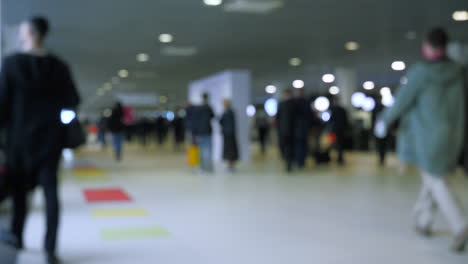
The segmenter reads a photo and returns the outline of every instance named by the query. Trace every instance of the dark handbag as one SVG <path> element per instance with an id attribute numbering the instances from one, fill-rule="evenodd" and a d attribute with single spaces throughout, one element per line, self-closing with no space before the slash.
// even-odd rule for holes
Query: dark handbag
<path id="1" fill-rule="evenodd" d="M 64 148 L 71 149 L 75 149 L 85 144 L 86 142 L 86 134 L 80 121 L 76 118 L 74 118 L 70 123 L 65 125 L 65 131 Z"/>

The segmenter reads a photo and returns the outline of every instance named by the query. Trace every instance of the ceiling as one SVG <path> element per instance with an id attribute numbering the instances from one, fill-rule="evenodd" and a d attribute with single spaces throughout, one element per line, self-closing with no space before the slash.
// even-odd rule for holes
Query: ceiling
<path id="1" fill-rule="evenodd" d="M 45 15 L 52 21 L 53 33 L 48 43 L 52 50 L 66 59 L 72 66 L 85 101 L 85 108 L 91 110 L 106 106 L 112 97 L 110 92 L 104 96 L 97 96 L 95 91 L 117 74 L 120 69 L 128 69 L 131 77 L 114 86 L 113 91 L 151 91 L 168 96 L 170 105 L 181 104 L 185 99 L 187 85 L 190 81 L 229 68 L 246 68 L 252 70 L 254 79 L 253 97 L 262 97 L 267 84 L 274 83 L 280 86 L 287 86 L 295 79 L 304 79 L 308 90 L 313 91 L 326 88 L 320 80 L 321 75 L 339 66 L 357 68 L 359 81 L 372 80 L 379 85 L 395 85 L 403 73 L 391 71 L 390 65 L 393 60 L 403 60 L 410 64 L 418 60 L 421 34 L 434 25 L 442 25 L 449 29 L 453 39 L 468 43 L 468 22 L 456 22 L 451 19 L 453 11 L 468 8 L 467 0 L 399 0 L 387 1 L 365 0 L 284 0 L 284 6 L 268 14 L 227 13 L 220 7 L 206 7 L 201 0 L 86 0 L 74 1 L 52 0 L 3 0 L 3 22 L 10 25 L 17 24 L 23 19 L 35 14 Z M 189 57 L 162 56 L 160 49 L 168 45 L 197 48 L 197 54 Z M 346 41 L 358 41 L 361 47 L 357 52 L 349 52 L 343 48 Z M 162 33 L 174 34 L 174 42 L 170 44 L 159 43 L 158 36 Z M 293 57 L 299 57 L 304 61 L 300 67 L 291 67 L 287 61 Z M 151 61 L 144 63 L 136 62 L 137 53 L 148 53 Z M 416 33 L 416 39 L 411 40 L 405 37 L 410 30 Z"/>

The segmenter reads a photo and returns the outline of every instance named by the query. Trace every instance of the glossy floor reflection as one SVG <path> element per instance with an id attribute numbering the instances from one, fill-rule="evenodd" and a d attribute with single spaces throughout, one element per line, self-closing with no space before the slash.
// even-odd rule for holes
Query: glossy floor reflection
<path id="1" fill-rule="evenodd" d="M 457 256 L 449 252 L 450 237 L 443 219 L 437 221 L 437 236 L 430 240 L 421 238 L 412 231 L 411 210 L 419 189 L 419 179 L 415 173 L 401 174 L 397 172 L 397 163 L 392 159 L 388 169 L 377 168 L 374 156 L 367 154 L 354 154 L 348 157 L 348 166 L 341 168 L 335 166 L 314 168 L 290 175 L 283 174 L 281 165 L 274 154 L 264 159 L 257 157 L 251 165 L 241 167 L 237 174 L 225 173 L 223 169 L 212 175 L 196 174 L 186 167 L 184 154 L 175 154 L 168 149 L 163 151 L 130 147 L 122 164 L 114 164 L 109 153 L 90 151 L 78 155 L 77 159 L 92 162 L 107 174 L 104 180 L 88 181 L 77 181 L 70 172 L 64 173 L 62 193 L 64 210 L 60 253 L 66 263 L 100 264 L 104 263 L 127 264 L 184 264 L 189 263 L 212 264 L 267 264 L 304 263 L 338 264 L 359 263 L 366 264 L 423 263 L 427 264 L 468 263 L 468 255 Z M 43 263 L 40 252 L 44 225 L 39 192 L 34 200 L 34 210 L 28 222 L 27 237 L 28 250 L 21 254 L 18 263 L 27 264 Z M 88 204 L 81 193 L 86 188 L 123 188 L 131 197 L 133 201 L 125 202 Z M 455 182 L 464 204 L 468 205 L 467 181 L 457 174 Z M 95 212 L 117 212 L 117 216 L 97 217 Z M 124 216 L 125 210 L 141 214 Z"/>

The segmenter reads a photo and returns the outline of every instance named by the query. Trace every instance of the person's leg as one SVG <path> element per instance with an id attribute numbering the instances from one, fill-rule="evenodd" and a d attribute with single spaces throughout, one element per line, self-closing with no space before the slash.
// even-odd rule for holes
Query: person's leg
<path id="1" fill-rule="evenodd" d="M 124 138 L 124 137 L 123 133 L 119 132 L 120 133 L 114 133 L 113 137 L 116 158 L 119 162 L 122 158 L 122 146 Z"/>
<path id="2" fill-rule="evenodd" d="M 437 210 L 437 205 L 434 200 L 432 196 L 430 186 L 430 182 L 427 181 L 423 175 L 422 177 L 422 185 L 420 193 L 414 209 L 414 212 L 416 224 L 416 230 L 424 235 L 428 236 L 431 232 L 431 228 L 433 224 Z"/>
<path id="3" fill-rule="evenodd" d="M 209 172 L 213 171 L 213 155 L 212 153 L 213 149 L 212 136 L 207 136 L 207 144 L 206 148 L 207 154 L 206 161 L 207 159 L 207 166 Z"/>
<path id="4" fill-rule="evenodd" d="M 293 168 L 294 154 L 294 142 L 291 136 L 284 139 L 284 153 L 286 164 L 286 168 L 287 172 L 291 172 Z"/>
<path id="5" fill-rule="evenodd" d="M 344 160 L 344 140 L 342 135 L 337 134 L 337 142 L 336 147 L 337 145 L 338 159 L 338 164 L 343 165 L 345 163 Z"/>
<path id="6" fill-rule="evenodd" d="M 58 178 L 57 173 L 59 160 L 60 158 L 55 156 L 50 158 L 39 171 L 39 182 L 43 189 L 45 199 L 46 207 L 46 224 L 47 226 L 44 246 L 47 254 L 55 257 L 56 252 L 58 231 L 59 226 L 60 208 L 58 185 Z"/>
<path id="7" fill-rule="evenodd" d="M 201 168 L 203 171 L 207 171 L 208 169 L 208 163 L 207 158 L 209 154 L 208 155 L 207 144 L 207 140 L 205 136 L 201 136 L 197 137 L 198 144 L 200 151 L 200 162 Z"/>
<path id="8" fill-rule="evenodd" d="M 23 248 L 24 245 L 23 240 L 23 235 L 27 214 L 27 186 L 25 181 L 26 177 L 24 175 L 16 174 L 12 177 L 15 177 L 12 188 L 13 216 L 12 215 L 10 230 L 16 241 L 11 241 L 13 246 L 19 249 Z"/>
<path id="9" fill-rule="evenodd" d="M 464 231 L 468 226 L 459 204 L 446 180 L 443 176 L 437 176 L 429 174 L 430 173 L 423 172 L 423 177 L 430 187 L 431 193 L 433 198 L 436 202 L 442 213 L 446 219 L 454 233 L 457 234 Z"/>

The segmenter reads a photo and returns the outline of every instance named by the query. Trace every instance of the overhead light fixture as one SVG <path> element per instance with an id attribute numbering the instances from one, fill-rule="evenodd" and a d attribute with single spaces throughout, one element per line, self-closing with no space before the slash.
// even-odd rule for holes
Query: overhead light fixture
<path id="1" fill-rule="evenodd" d="M 295 66 L 296 67 L 301 65 L 302 64 L 302 60 L 301 59 L 296 57 L 297 58 L 292 58 L 289 60 L 289 64 L 292 66 Z"/>
<path id="2" fill-rule="evenodd" d="M 313 104 L 314 108 L 320 112 L 323 112 L 328 110 L 330 106 L 330 102 L 329 99 L 323 96 L 320 96 L 315 100 Z"/>
<path id="3" fill-rule="evenodd" d="M 271 94 L 273 94 L 277 92 L 277 87 L 273 85 L 267 85 L 265 89 L 266 93 Z"/>
<path id="4" fill-rule="evenodd" d="M 223 1 L 221 0 L 204 0 L 204 4 L 210 6 L 217 6 L 221 5 Z"/>
<path id="5" fill-rule="evenodd" d="M 172 42 L 174 38 L 173 35 L 169 34 L 160 34 L 159 39 L 160 42 L 163 43 L 170 43 Z"/>
<path id="6" fill-rule="evenodd" d="M 105 91 L 109 91 L 112 90 L 112 84 L 110 82 L 106 82 L 105 84 L 104 82 L 103 88 Z"/>
<path id="7" fill-rule="evenodd" d="M 453 14 L 452 18 L 456 21 L 468 21 L 468 11 L 466 10 L 458 10 L 460 11 L 455 11 Z"/>
<path id="8" fill-rule="evenodd" d="M 166 96 L 160 96 L 160 103 L 163 104 L 167 103 L 168 99 Z"/>
<path id="9" fill-rule="evenodd" d="M 321 115 L 321 117 L 322 121 L 327 122 L 331 119 L 331 114 L 328 112 L 323 112 Z"/>
<path id="10" fill-rule="evenodd" d="M 331 83 L 335 81 L 335 76 L 332 74 L 324 74 L 322 78 L 323 82 L 327 83 Z"/>
<path id="11" fill-rule="evenodd" d="M 380 89 L 380 93 L 382 97 L 383 97 L 387 96 L 392 95 L 391 89 L 388 87 L 384 87 Z"/>
<path id="12" fill-rule="evenodd" d="M 304 81 L 302 80 L 295 80 L 293 83 L 293 87 L 297 89 L 300 89 L 304 87 L 305 85 Z"/>
<path id="13" fill-rule="evenodd" d="M 246 109 L 246 112 L 249 117 L 251 117 L 255 116 L 256 112 L 256 109 L 254 105 L 248 105 Z"/>
<path id="14" fill-rule="evenodd" d="M 406 65 L 405 62 L 401 61 L 394 61 L 391 66 L 392 69 L 396 71 L 402 71 L 406 69 Z"/>
<path id="15" fill-rule="evenodd" d="M 345 48 L 349 51 L 355 51 L 359 49 L 360 47 L 359 43 L 358 43 L 354 41 L 350 41 L 350 42 L 345 43 Z"/>
<path id="16" fill-rule="evenodd" d="M 137 61 L 141 62 L 145 62 L 149 61 L 149 55 L 145 53 L 141 53 L 137 55 Z"/>
<path id="17" fill-rule="evenodd" d="M 387 96 L 383 96 L 381 103 L 386 107 L 390 107 L 393 106 L 395 100 L 393 96 L 391 94 Z"/>
<path id="18" fill-rule="evenodd" d="M 366 111 L 370 112 L 374 110 L 376 105 L 376 104 L 375 100 L 371 97 L 366 97 L 364 101 L 363 100 L 362 108 Z"/>
<path id="19" fill-rule="evenodd" d="M 366 90 L 373 90 L 375 87 L 375 83 L 371 81 L 367 81 L 363 83 L 363 88 Z"/>
<path id="20" fill-rule="evenodd" d="M 366 98 L 366 95 L 364 93 L 360 92 L 357 92 L 353 94 L 351 98 L 351 102 L 354 107 L 358 108 L 362 107 L 363 104 Z"/>
<path id="21" fill-rule="evenodd" d="M 329 93 L 333 95 L 336 95 L 340 93 L 340 88 L 336 86 L 333 86 L 329 88 Z"/>
<path id="22" fill-rule="evenodd" d="M 264 105 L 264 108 L 267 114 L 271 117 L 275 116 L 277 114 L 278 108 L 278 102 L 275 98 L 271 98 L 267 100 Z"/>
<path id="23" fill-rule="evenodd" d="M 129 73 L 128 70 L 124 69 L 120 70 L 119 70 L 118 74 L 120 78 L 127 78 L 129 77 Z"/>

